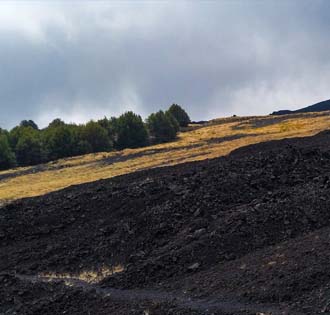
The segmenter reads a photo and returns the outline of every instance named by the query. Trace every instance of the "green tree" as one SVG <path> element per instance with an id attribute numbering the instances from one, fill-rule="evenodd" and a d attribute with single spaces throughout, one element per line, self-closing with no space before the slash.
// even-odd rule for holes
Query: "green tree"
<path id="1" fill-rule="evenodd" d="M 141 116 L 137 115 L 130 111 L 123 114 L 117 119 L 116 124 L 116 147 L 119 149 L 130 148 L 134 148 L 141 147 L 147 145 L 148 141 L 148 133 L 145 125 L 142 120 Z"/>
<path id="2" fill-rule="evenodd" d="M 64 126 L 66 125 L 64 121 L 59 118 L 54 119 L 51 123 L 50 122 L 47 128 L 52 128 Z"/>
<path id="3" fill-rule="evenodd" d="M 168 110 L 168 113 L 172 115 L 178 122 L 180 127 L 187 127 L 190 122 L 190 118 L 184 109 L 180 106 L 176 104 L 172 104 Z"/>
<path id="4" fill-rule="evenodd" d="M 79 140 L 77 143 L 77 145 L 75 147 L 74 155 L 80 155 L 87 154 L 93 152 L 93 151 L 92 147 L 88 141 L 84 140 Z"/>
<path id="5" fill-rule="evenodd" d="M 174 116 L 168 111 L 166 111 L 165 114 L 168 119 L 168 121 L 169 119 L 176 132 L 177 133 L 180 129 L 179 123 L 178 122 Z"/>
<path id="6" fill-rule="evenodd" d="M 92 149 L 92 152 L 96 152 L 109 151 L 112 149 L 112 142 L 109 138 L 107 130 L 101 126 L 101 125 L 96 122 L 92 121 L 89 121 L 82 130 L 82 140 L 83 140 L 87 141 L 90 145 Z"/>
<path id="7" fill-rule="evenodd" d="M 36 130 L 39 130 L 39 128 L 37 124 L 32 120 L 22 120 L 20 124 L 21 127 L 30 127 Z"/>
<path id="8" fill-rule="evenodd" d="M 106 116 L 102 119 L 97 121 L 98 124 L 102 127 L 107 130 L 108 136 L 111 141 L 114 142 L 116 137 L 116 130 L 117 122 L 117 118 L 113 117 L 112 116 L 109 120 Z"/>
<path id="9" fill-rule="evenodd" d="M 146 122 L 152 141 L 157 143 L 166 142 L 175 139 L 176 135 L 177 132 L 174 118 L 169 115 L 167 115 L 162 111 L 160 111 L 156 113 L 153 113 L 148 117 Z"/>
<path id="10" fill-rule="evenodd" d="M 3 170 L 16 166 L 16 159 L 14 154 L 9 144 L 8 137 L 5 133 L 1 131 L 0 134 L 0 170 Z"/>
<path id="11" fill-rule="evenodd" d="M 46 155 L 40 136 L 39 132 L 31 127 L 24 127 L 21 133 L 15 148 L 15 151 L 18 164 L 22 166 L 33 165 L 41 163 L 46 160 Z"/>
<path id="12" fill-rule="evenodd" d="M 70 128 L 72 136 L 72 155 L 81 155 L 93 152 L 93 148 L 92 147 L 87 140 L 83 139 L 83 130 L 85 129 L 85 125 L 68 124 L 69 129 Z"/>
<path id="13" fill-rule="evenodd" d="M 23 135 L 24 131 L 27 127 L 21 126 L 16 126 L 9 132 L 9 136 L 8 137 L 10 145 L 13 150 L 15 150 L 17 144 L 20 137 Z"/>
<path id="14" fill-rule="evenodd" d="M 59 124 L 49 124 L 52 126 L 47 128 L 47 129 L 43 131 L 43 135 L 46 149 L 48 154 L 48 159 L 52 160 L 75 155 L 74 153 L 76 144 L 74 142 L 73 130 L 70 126 L 66 125 Z"/>

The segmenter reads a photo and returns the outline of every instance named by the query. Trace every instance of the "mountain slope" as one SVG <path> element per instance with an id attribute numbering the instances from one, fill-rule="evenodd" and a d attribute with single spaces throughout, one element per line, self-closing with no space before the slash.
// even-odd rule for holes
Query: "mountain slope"
<path id="1" fill-rule="evenodd" d="M 143 148 L 106 153 L 92 154 L 58 161 L 33 167 L 21 168 L 0 172 L 0 203 L 20 198 L 40 195 L 72 185 L 108 178 L 132 172 L 161 166 L 172 165 L 193 161 L 202 160 L 223 156 L 240 147 L 260 142 L 289 137 L 300 137 L 313 135 L 329 127 L 329 115 L 327 111 L 320 113 L 310 113 L 278 116 L 244 117 L 233 117 L 213 120 L 205 124 L 191 126 L 184 132 L 180 133 L 177 140 L 172 142 Z"/>
<path id="2" fill-rule="evenodd" d="M 330 100 L 324 100 L 326 101 L 319 102 L 315 104 L 308 106 L 307 107 L 292 111 L 290 110 L 282 110 L 273 112 L 272 115 L 284 115 L 298 113 L 320 112 L 325 111 L 329 111 L 330 109 Z"/>
<path id="3" fill-rule="evenodd" d="M 110 179 L 75 186 L 43 196 L 16 201 L 0 209 L 0 270 L 10 285 L 0 290 L 0 301 L 14 292 L 20 292 L 22 287 L 28 287 L 29 297 L 36 305 L 43 305 L 39 298 L 39 284 L 28 284 L 15 275 L 47 275 L 52 278 L 69 278 L 86 279 L 88 274 L 96 274 L 97 286 L 124 290 L 123 294 L 137 290 L 157 291 L 187 296 L 198 304 L 201 298 L 221 302 L 230 300 L 241 307 L 242 314 L 257 314 L 274 308 L 273 314 L 318 314 L 327 308 L 330 285 L 328 266 L 329 251 L 330 205 L 330 132 L 324 132 L 312 137 L 287 139 L 262 143 L 238 149 L 225 157 L 136 172 Z M 112 314 L 137 314 L 145 304 L 150 314 L 195 314 L 190 308 L 197 304 L 182 304 L 174 300 L 170 306 L 164 301 L 146 299 L 137 303 L 119 302 L 117 306 L 97 293 L 87 291 L 84 301 L 92 303 L 96 299 L 99 308 Z M 70 305 L 81 300 L 80 293 L 66 292 L 61 284 L 42 284 L 49 311 L 43 309 L 43 314 L 50 314 L 55 292 L 66 295 Z M 207 311 L 207 306 L 202 313 L 209 314 L 241 314 L 219 309 Z M 83 310 L 78 306 L 71 314 L 81 314 Z M 16 301 L 13 306 L 15 311 L 21 305 Z M 4 305 L 2 311 L 7 311 L 9 306 Z"/>

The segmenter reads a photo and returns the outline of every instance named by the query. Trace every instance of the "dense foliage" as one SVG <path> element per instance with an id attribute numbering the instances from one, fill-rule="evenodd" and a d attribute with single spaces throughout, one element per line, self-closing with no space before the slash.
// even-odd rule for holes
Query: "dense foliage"
<path id="1" fill-rule="evenodd" d="M 148 117 L 146 122 L 148 129 L 150 133 L 150 137 L 153 142 L 159 143 L 169 141 L 175 139 L 178 127 L 178 123 L 175 119 L 171 114 L 166 114 L 162 111 L 156 112 L 158 113 L 153 113 Z"/>
<path id="2" fill-rule="evenodd" d="M 131 148 L 135 148 L 144 146 L 148 144 L 148 133 L 145 125 L 142 120 L 141 116 L 137 115 L 130 111 L 125 113 L 119 117 L 116 123 L 116 145 L 118 149 Z"/>
<path id="3" fill-rule="evenodd" d="M 0 170 L 1 170 L 13 167 L 16 165 L 16 159 L 14 154 L 9 144 L 8 137 L 7 133 L 3 132 L 0 128 Z"/>
<path id="4" fill-rule="evenodd" d="M 176 104 L 172 104 L 168 110 L 168 111 L 178 122 L 180 127 L 187 127 L 190 122 L 190 118 L 189 116 L 183 108 Z"/>
<path id="5" fill-rule="evenodd" d="M 115 149 L 119 150 L 127 148 L 135 148 L 145 146 L 149 144 L 166 142 L 175 139 L 176 135 L 180 128 L 186 126 L 190 122 L 189 115 L 179 106 L 174 104 L 165 112 L 161 111 L 151 114 L 144 123 L 140 116 L 130 111 L 123 114 L 119 117 L 104 118 L 97 121 L 91 121 L 85 124 L 78 125 L 74 124 L 67 124 L 59 118 L 55 119 L 44 129 L 40 129 L 34 121 L 30 120 L 24 120 L 17 126 L 8 132 L 0 128 L 0 170 L 8 169 L 15 166 L 21 166 L 34 165 L 45 162 L 62 158 L 96 152 L 107 152 Z"/>
<path id="6" fill-rule="evenodd" d="M 16 145 L 14 150 L 18 164 L 23 166 L 32 165 L 38 164 L 44 162 L 46 159 L 46 153 L 42 142 L 41 135 L 37 130 L 29 126 L 25 127 L 21 127 L 22 129 Z"/>

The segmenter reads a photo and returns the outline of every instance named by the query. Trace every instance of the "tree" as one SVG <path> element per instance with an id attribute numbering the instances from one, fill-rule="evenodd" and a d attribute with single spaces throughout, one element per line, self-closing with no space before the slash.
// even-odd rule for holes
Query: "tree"
<path id="1" fill-rule="evenodd" d="M 0 170 L 2 170 L 10 168 L 16 166 L 16 159 L 14 154 L 9 144 L 8 138 L 6 134 L 4 132 L 0 132 Z"/>
<path id="2" fill-rule="evenodd" d="M 119 149 L 130 148 L 134 148 L 141 147 L 147 145 L 148 141 L 148 133 L 145 125 L 142 120 L 141 116 L 137 115 L 131 111 L 130 111 L 123 114 L 117 119 L 116 124 L 116 147 Z"/>
<path id="3" fill-rule="evenodd" d="M 64 126 L 66 125 L 64 121 L 59 118 L 54 119 L 51 123 L 50 122 L 47 128 L 53 128 L 57 127 Z"/>
<path id="4" fill-rule="evenodd" d="M 81 155 L 93 152 L 92 146 L 89 143 L 89 142 L 83 139 L 83 131 L 85 127 L 85 125 L 68 124 L 67 127 L 69 127 L 71 131 L 72 139 L 72 154 L 73 156 L 77 155 Z"/>
<path id="5" fill-rule="evenodd" d="M 92 147 L 88 141 L 84 140 L 80 140 L 76 143 L 78 144 L 75 146 L 74 154 L 72 155 L 80 155 L 87 154 L 93 152 L 93 151 Z"/>
<path id="6" fill-rule="evenodd" d="M 53 160 L 74 155 L 75 147 L 73 132 L 72 128 L 69 126 L 64 124 L 64 125 L 56 123 L 55 124 L 51 123 L 49 127 L 43 132 L 45 145 L 48 155 L 49 160 Z"/>
<path id="7" fill-rule="evenodd" d="M 97 121 L 98 124 L 102 127 L 107 130 L 108 136 L 111 141 L 114 142 L 116 137 L 116 132 L 117 118 L 113 117 L 112 116 L 109 120 L 106 116 L 102 119 Z"/>
<path id="8" fill-rule="evenodd" d="M 22 126 L 16 126 L 9 132 L 9 136 L 8 137 L 9 143 L 12 149 L 15 150 L 17 144 L 19 139 L 23 134 L 26 127 Z"/>
<path id="9" fill-rule="evenodd" d="M 33 165 L 41 163 L 46 160 L 46 156 L 41 139 L 39 134 L 36 130 L 31 127 L 24 127 L 21 133 L 15 148 L 15 151 L 18 164 L 22 166 Z"/>
<path id="10" fill-rule="evenodd" d="M 67 124 L 59 118 L 54 119 L 47 128 L 39 129 L 36 123 L 32 120 L 24 120 L 9 132 L 5 131 L 0 128 L 1 144 L 0 168 L 11 166 L 15 164 L 15 156 L 18 165 L 32 165 L 51 160 L 94 152 L 109 151 L 113 149 L 136 148 L 144 146 L 149 143 L 149 134 L 152 141 L 157 143 L 169 141 L 175 138 L 177 133 L 181 127 L 186 126 L 190 121 L 189 117 L 185 111 L 177 104 L 173 104 L 166 112 L 160 111 L 149 116 L 145 124 L 140 116 L 130 111 L 123 114 L 118 118 L 114 117 L 109 118 L 105 117 L 97 121 L 91 121 L 84 125 Z"/>
<path id="11" fill-rule="evenodd" d="M 178 105 L 176 104 L 172 104 L 168 110 L 168 113 L 172 115 L 178 122 L 180 127 L 187 127 L 190 122 L 190 119 L 188 115 L 184 109 Z"/>
<path id="12" fill-rule="evenodd" d="M 174 116 L 168 111 L 166 111 L 165 114 L 168 120 L 170 120 L 170 121 L 176 132 L 177 133 L 180 129 L 179 123 L 178 122 Z"/>
<path id="13" fill-rule="evenodd" d="M 109 151 L 112 149 L 112 141 L 109 139 L 107 130 L 101 126 L 101 125 L 96 122 L 92 121 L 90 121 L 83 127 L 82 132 L 82 140 L 83 140 L 87 141 L 90 145 L 92 149 L 92 152 L 96 152 Z"/>
<path id="14" fill-rule="evenodd" d="M 177 127 L 177 121 L 175 126 L 175 122 L 174 118 L 169 115 L 167 115 L 162 111 L 160 111 L 156 113 L 152 113 L 147 119 L 147 127 L 149 131 L 151 137 L 154 142 L 159 143 L 169 141 L 175 139 L 177 131 L 176 129 Z"/>
<path id="15" fill-rule="evenodd" d="M 39 130 L 39 128 L 37 124 L 32 120 L 22 120 L 20 124 L 21 127 L 30 127 L 36 130 Z"/>

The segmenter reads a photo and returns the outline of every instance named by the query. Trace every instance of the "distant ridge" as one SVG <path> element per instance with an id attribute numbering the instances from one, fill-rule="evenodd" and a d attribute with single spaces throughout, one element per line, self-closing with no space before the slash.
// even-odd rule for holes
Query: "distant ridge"
<path id="1" fill-rule="evenodd" d="M 298 113 L 299 113 L 318 112 L 330 110 L 330 100 L 326 100 L 297 110 L 292 111 L 290 110 L 283 110 L 275 111 L 270 115 L 282 115 Z"/>

